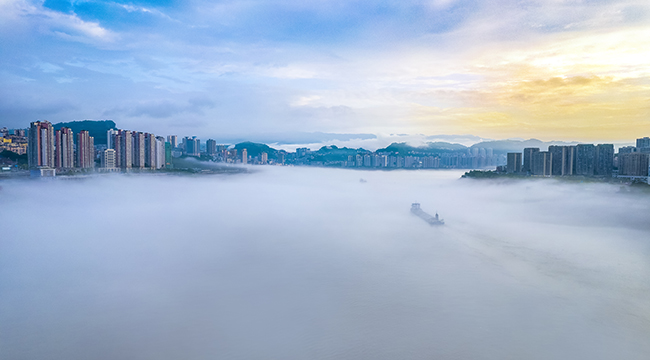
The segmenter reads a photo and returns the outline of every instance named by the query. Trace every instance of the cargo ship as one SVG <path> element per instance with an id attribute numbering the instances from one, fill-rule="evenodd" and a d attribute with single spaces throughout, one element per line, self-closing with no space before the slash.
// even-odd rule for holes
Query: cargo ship
<path id="1" fill-rule="evenodd" d="M 419 203 L 413 203 L 411 208 L 411 212 L 427 222 L 428 223 L 433 226 L 440 225 L 444 225 L 444 220 L 439 218 L 439 216 L 437 212 L 434 217 L 422 210 Z"/>

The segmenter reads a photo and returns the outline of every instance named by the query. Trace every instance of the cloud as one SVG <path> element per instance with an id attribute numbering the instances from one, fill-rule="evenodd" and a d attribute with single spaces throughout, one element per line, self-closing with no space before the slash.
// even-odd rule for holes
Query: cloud
<path id="1" fill-rule="evenodd" d="M 20 28 L 27 28 L 33 31 L 42 32 L 67 40 L 90 43 L 105 42 L 111 42 L 117 39 L 117 34 L 104 28 L 97 22 L 83 20 L 73 13 L 64 13 L 47 9 L 40 3 L 35 3 L 25 0 L 5 0 L 0 5 L 0 18 L 5 22 L 4 27 L 15 24 Z"/>
<path id="2" fill-rule="evenodd" d="M 407 357 L 427 359 L 507 359 L 514 355 L 527 359 L 567 359 L 579 354 L 589 359 L 645 360 L 650 349 L 649 264 L 647 194 L 620 192 L 620 186 L 600 183 L 570 183 L 547 179 L 507 182 L 459 180 L 459 171 L 356 171 L 337 169 L 258 166 L 257 171 L 229 176 L 127 175 L 92 176 L 77 180 L 2 181 L 0 217 L 5 224 L 1 246 L 0 348 L 6 358 L 121 359 L 313 359 L 344 358 L 386 360 Z M 429 213 L 439 212 L 447 225 L 435 229 L 408 211 L 415 200 Z M 73 230 L 58 231 L 63 223 Z"/>
<path id="3" fill-rule="evenodd" d="M 149 118 L 164 119 L 181 129 L 188 113 L 195 122 L 215 125 L 205 133 L 227 128 L 299 131 L 398 133 L 469 133 L 492 138 L 523 136 L 594 138 L 601 123 L 604 135 L 632 138 L 634 131 L 645 131 L 645 84 L 650 75 L 647 63 L 650 34 L 647 25 L 648 5 L 641 1 L 593 2 L 542 1 L 477 3 L 461 1 L 409 1 L 388 3 L 332 1 L 211 2 L 197 1 L 186 4 L 138 2 L 120 3 L 79 3 L 65 12 L 51 10 L 38 3 L 4 0 L 0 17 L 0 36 L 9 44 L 1 62 L 7 79 L 32 79 L 29 86 L 21 86 L 20 94 L 34 93 L 46 99 L 52 94 L 51 81 L 65 84 L 56 90 L 83 103 L 72 117 L 83 118 L 106 111 L 125 116 L 125 121 L 151 126 Z M 623 115 L 628 131 L 610 132 L 616 112 Z M 186 100 L 194 96 L 215 102 L 214 106 L 201 107 Z M 34 69 L 34 63 L 42 63 L 40 70 L 57 76 L 44 77 L 24 69 Z M 587 137 L 580 137 L 588 118 L 591 123 Z"/>
<path id="4" fill-rule="evenodd" d="M 215 104 L 213 101 L 206 98 L 191 98 L 185 103 L 173 100 L 157 100 L 143 101 L 113 108 L 106 111 L 104 115 L 108 116 L 125 115 L 131 117 L 167 118 L 181 114 L 197 114 L 201 115 L 205 109 L 212 108 Z"/>

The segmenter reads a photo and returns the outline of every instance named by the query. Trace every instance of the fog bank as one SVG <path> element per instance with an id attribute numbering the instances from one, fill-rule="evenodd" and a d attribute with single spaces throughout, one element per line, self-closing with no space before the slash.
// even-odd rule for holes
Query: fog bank
<path id="1" fill-rule="evenodd" d="M 618 187 L 605 184 L 564 183 L 550 179 L 508 182 L 460 180 L 458 171 L 361 171 L 310 168 L 256 167 L 262 171 L 230 175 L 196 176 L 111 175 L 77 180 L 4 181 L 0 193 L 0 359 L 535 359 L 646 359 L 650 351 L 650 227 L 648 194 L 620 193 Z M 417 201 L 429 213 L 439 212 L 448 224 L 434 228 L 409 213 L 410 204 Z"/>

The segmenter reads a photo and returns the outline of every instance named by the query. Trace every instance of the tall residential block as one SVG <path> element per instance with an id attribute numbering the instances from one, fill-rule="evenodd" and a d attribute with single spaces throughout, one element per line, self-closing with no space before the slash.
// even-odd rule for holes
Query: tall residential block
<path id="1" fill-rule="evenodd" d="M 138 168 L 143 169 L 145 166 L 145 135 L 141 132 L 132 132 L 132 168 Z"/>
<path id="2" fill-rule="evenodd" d="M 209 156 L 215 156 L 217 153 L 217 145 L 216 141 L 212 139 L 208 139 L 206 142 L 206 154 Z"/>
<path id="3" fill-rule="evenodd" d="M 172 168 L 172 148 L 173 150 L 171 143 L 167 142 L 165 142 L 165 146 L 164 165 L 165 168 Z"/>
<path id="4" fill-rule="evenodd" d="M 540 151 L 533 154 L 532 163 L 532 169 L 531 174 L 541 176 L 552 176 L 552 154 L 548 151 Z"/>
<path id="5" fill-rule="evenodd" d="M 166 144 L 165 139 L 161 136 L 157 136 L 155 139 L 155 158 L 154 165 L 155 169 L 160 169 L 165 167 L 166 163 Z"/>
<path id="6" fill-rule="evenodd" d="M 55 140 L 53 127 L 51 123 L 47 121 L 37 121 L 30 124 L 28 143 L 28 161 L 29 167 L 34 169 L 39 167 L 54 168 L 55 164 L 54 159 Z"/>
<path id="7" fill-rule="evenodd" d="M 641 149 L 646 149 L 650 150 L 650 137 L 645 137 L 637 139 L 636 140 L 636 147 L 640 149 L 641 152 L 649 152 L 647 151 L 641 151 Z"/>
<path id="8" fill-rule="evenodd" d="M 619 154 L 618 164 L 619 172 L 619 176 L 646 177 L 649 175 L 649 170 L 650 154 L 646 153 L 630 153 L 626 154 Z"/>
<path id="9" fill-rule="evenodd" d="M 119 137 L 119 146 L 120 148 L 118 160 L 119 159 L 120 168 L 125 169 L 132 169 L 132 152 L 133 147 L 132 140 L 132 132 L 127 130 L 120 130 Z"/>
<path id="10" fill-rule="evenodd" d="M 557 176 L 566 176 L 573 175 L 574 171 L 575 159 L 575 146 L 557 146 L 553 145 L 549 146 L 548 150 L 552 155 L 552 175 Z"/>
<path id="11" fill-rule="evenodd" d="M 507 164 L 506 169 L 507 173 L 520 173 L 522 170 L 522 153 L 507 153 Z"/>
<path id="12" fill-rule="evenodd" d="M 156 138 L 154 134 L 146 133 L 144 135 L 144 166 L 147 168 L 156 169 Z"/>
<path id="13" fill-rule="evenodd" d="M 191 137 L 186 137 L 184 138 L 185 154 L 191 156 L 200 156 L 200 139 L 199 139 L 195 136 Z"/>
<path id="14" fill-rule="evenodd" d="M 114 129 L 109 129 L 107 132 L 107 149 L 115 149 L 114 139 L 118 134 L 118 130 Z"/>
<path id="15" fill-rule="evenodd" d="M 525 148 L 523 151 L 523 163 L 522 172 L 527 173 L 532 173 L 533 167 L 533 159 L 535 154 L 539 152 L 540 148 Z"/>
<path id="16" fill-rule="evenodd" d="M 598 144 L 595 149 L 595 155 L 594 174 L 600 176 L 611 177 L 614 164 L 614 148 L 613 144 Z"/>
<path id="17" fill-rule="evenodd" d="M 94 168 L 95 163 L 94 142 L 94 138 L 90 136 L 88 131 L 82 129 L 77 135 L 77 147 L 76 152 L 77 166 L 78 168 L 87 169 Z"/>
<path id="18" fill-rule="evenodd" d="M 177 135 L 168 135 L 167 140 L 167 142 L 169 142 L 173 150 L 174 149 L 177 147 L 178 147 L 178 139 Z"/>
<path id="19" fill-rule="evenodd" d="M 576 146 L 576 156 L 575 175 L 590 176 L 594 175 L 595 162 L 596 150 L 594 144 L 580 144 Z"/>
<path id="20" fill-rule="evenodd" d="M 626 146 L 624 147 L 620 147 L 618 153 L 621 154 L 625 154 L 638 152 L 638 148 L 637 148 L 634 146 Z"/>
<path id="21" fill-rule="evenodd" d="M 247 164 L 248 160 L 247 149 L 242 149 L 242 153 L 241 154 L 242 158 L 242 162 L 243 164 Z"/>
<path id="22" fill-rule="evenodd" d="M 111 169 L 115 169 L 117 166 L 116 155 L 116 151 L 113 149 L 107 149 L 102 152 L 101 161 L 101 166 L 102 168 Z"/>
<path id="23" fill-rule="evenodd" d="M 70 128 L 64 127 L 55 131 L 55 167 L 58 169 L 69 169 L 74 167 L 74 137 L 73 132 Z"/>

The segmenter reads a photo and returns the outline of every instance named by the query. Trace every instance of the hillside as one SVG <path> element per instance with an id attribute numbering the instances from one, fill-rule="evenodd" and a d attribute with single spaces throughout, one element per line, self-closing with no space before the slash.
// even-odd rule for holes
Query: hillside
<path id="1" fill-rule="evenodd" d="M 64 127 L 68 127 L 76 134 L 83 130 L 89 131 L 90 136 L 94 137 L 94 145 L 103 145 L 107 143 L 107 131 L 110 129 L 117 129 L 115 122 L 111 120 L 84 120 L 82 121 L 63 122 L 52 125 L 56 131 Z"/>
<path id="2" fill-rule="evenodd" d="M 249 142 L 244 142 L 236 144 L 235 148 L 238 152 L 239 155 L 243 149 L 247 149 L 247 155 L 253 157 L 259 156 L 263 152 L 267 153 L 269 159 L 277 159 L 278 150 L 272 148 L 265 144 L 260 143 L 256 143 L 248 141 Z"/>
<path id="3" fill-rule="evenodd" d="M 409 145 L 406 143 L 393 143 L 387 147 L 382 149 L 378 149 L 377 153 L 387 152 L 398 153 L 401 155 L 412 153 L 437 154 L 462 151 L 467 149 L 467 147 L 461 144 L 442 142 L 430 142 L 425 146 L 416 147 Z"/>

